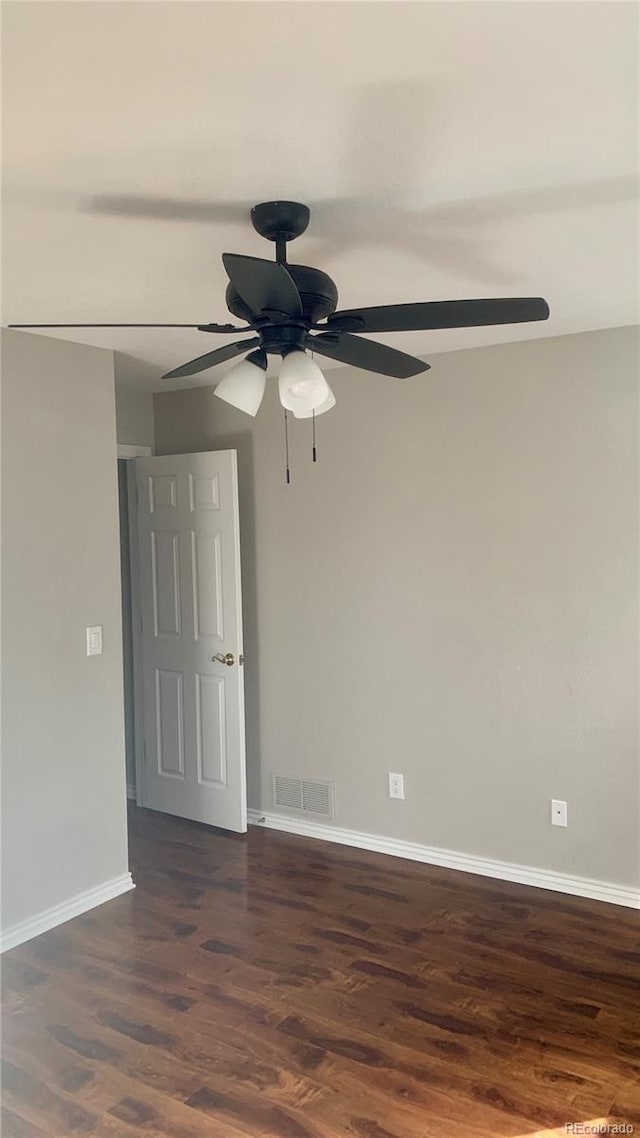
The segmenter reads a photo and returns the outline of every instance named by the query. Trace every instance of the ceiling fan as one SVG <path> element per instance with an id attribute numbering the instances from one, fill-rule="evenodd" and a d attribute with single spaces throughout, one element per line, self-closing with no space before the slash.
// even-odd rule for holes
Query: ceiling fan
<path id="1" fill-rule="evenodd" d="M 213 392 L 219 397 L 255 417 L 264 395 L 268 353 L 283 357 L 279 380 L 279 393 L 282 406 L 297 418 L 312 418 L 335 406 L 335 397 L 309 351 L 362 369 L 403 379 L 430 369 L 430 364 L 376 341 L 361 338 L 359 334 L 486 326 L 544 320 L 549 317 L 549 306 L 543 298 L 476 299 L 398 304 L 337 311 L 338 291 L 330 276 L 316 268 L 287 263 L 287 244 L 306 231 L 311 213 L 306 205 L 279 200 L 255 205 L 251 211 L 252 224 L 260 236 L 275 243 L 275 261 L 228 253 L 221 255 L 229 280 L 225 296 L 228 310 L 245 324 L 11 324 L 11 328 L 193 328 L 213 334 L 252 334 L 207 353 L 167 373 L 163 378 L 172 379 L 193 375 L 244 354 L 245 359 L 224 376 Z"/>

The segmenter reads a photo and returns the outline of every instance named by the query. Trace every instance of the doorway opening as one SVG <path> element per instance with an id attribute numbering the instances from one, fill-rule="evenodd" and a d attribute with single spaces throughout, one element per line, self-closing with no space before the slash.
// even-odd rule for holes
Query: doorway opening
<path id="1" fill-rule="evenodd" d="M 122 618 L 123 678 L 125 743 L 126 784 L 127 798 L 136 800 L 136 758 L 140 732 L 137 716 L 136 688 L 140 693 L 140 679 L 136 685 L 136 673 L 139 669 L 139 639 L 141 628 L 139 601 L 133 584 L 137 579 L 137 538 L 135 508 L 135 457 L 151 457 L 152 451 L 149 446 L 129 446 L 119 445 L 117 455 L 120 547 Z"/>

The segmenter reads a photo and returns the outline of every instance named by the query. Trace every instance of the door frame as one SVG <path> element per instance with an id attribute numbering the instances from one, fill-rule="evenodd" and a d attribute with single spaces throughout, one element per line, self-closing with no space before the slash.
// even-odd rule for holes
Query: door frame
<path id="1" fill-rule="evenodd" d="M 127 495 L 129 534 L 129 570 L 130 576 L 133 673 L 134 749 L 135 771 L 135 801 L 140 806 L 142 795 L 142 782 L 144 775 L 144 749 L 143 686 L 141 639 L 142 628 L 137 521 L 137 492 L 136 479 L 127 468 Z M 117 459 L 132 460 L 139 457 L 153 457 L 153 447 L 141 445 L 117 444 Z M 134 797 L 127 786 L 127 796 Z"/>
<path id="2" fill-rule="evenodd" d="M 117 459 L 130 459 L 138 457 L 153 457 L 153 450 L 151 446 L 123 444 L 117 444 Z"/>

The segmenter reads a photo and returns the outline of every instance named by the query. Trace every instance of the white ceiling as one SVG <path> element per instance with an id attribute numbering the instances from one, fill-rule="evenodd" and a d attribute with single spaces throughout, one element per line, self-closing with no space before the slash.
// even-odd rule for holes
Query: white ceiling
<path id="1" fill-rule="evenodd" d="M 553 313 L 547 324 L 379 336 L 417 356 L 492 343 L 630 324 L 637 322 L 638 6 L 629 2 L 356 2 L 66 3 L 3 3 L 3 323 L 50 321 L 228 321 L 222 251 L 272 257 L 273 248 L 254 233 L 247 218 L 251 203 L 280 198 L 304 201 L 312 208 L 310 229 L 289 251 L 290 260 L 320 266 L 337 281 L 342 307 L 461 297 L 544 295 Z M 65 337 L 122 351 L 132 383 L 163 390 L 160 373 L 229 341 L 224 336 L 168 331 L 62 333 Z M 164 387 L 211 383 L 232 365 L 227 366 Z M 136 214 L 142 197 L 157 199 L 153 217 Z"/>

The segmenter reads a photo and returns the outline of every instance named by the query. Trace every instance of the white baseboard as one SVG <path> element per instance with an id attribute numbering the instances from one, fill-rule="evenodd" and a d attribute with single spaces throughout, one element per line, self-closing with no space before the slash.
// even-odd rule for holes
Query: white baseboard
<path id="1" fill-rule="evenodd" d="M 292 816 L 248 810 L 248 823 L 277 830 L 430 864 L 571 895 L 589 898 L 640 910 L 640 890 L 624 886 L 522 865 L 483 858 L 458 852 L 341 828 Z"/>
<path id="2" fill-rule="evenodd" d="M 135 887 L 130 873 L 126 873 L 90 890 L 84 892 L 59 905 L 52 907 L 21 923 L 13 926 L 0 934 L 0 954 L 60 925 L 67 921 L 119 896 Z"/>

